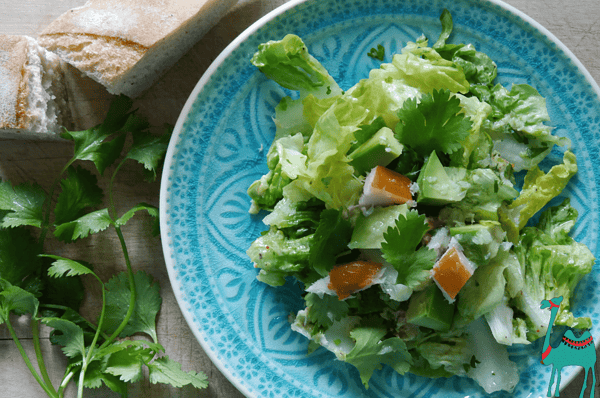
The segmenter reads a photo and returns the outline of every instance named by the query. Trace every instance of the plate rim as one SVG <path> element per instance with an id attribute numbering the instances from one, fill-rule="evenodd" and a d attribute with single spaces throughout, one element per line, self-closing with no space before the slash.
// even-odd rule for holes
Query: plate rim
<path id="1" fill-rule="evenodd" d="M 266 24 L 287 11 L 307 2 L 316 0 L 291 0 L 270 11 L 243 30 L 232 42 L 228 44 L 208 67 L 194 87 L 181 110 L 173 130 L 167 150 L 161 176 L 159 199 L 159 219 L 162 250 L 172 290 L 176 299 L 177 304 L 192 333 L 204 352 L 225 378 L 239 391 L 248 398 L 255 398 L 254 394 L 234 376 L 212 349 L 204 343 L 205 334 L 200 330 L 194 327 L 195 323 L 193 316 L 186 308 L 185 302 L 181 292 L 182 288 L 174 269 L 173 248 L 169 231 L 167 210 L 169 206 L 167 200 L 171 176 L 169 172 L 172 167 L 173 157 L 185 123 L 194 103 L 203 89 L 218 69 L 226 60 L 242 43 Z M 550 31 L 534 19 L 522 11 L 502 0 L 465 0 L 474 3 L 495 5 L 517 17 L 531 26 L 559 48 L 580 72 L 600 100 L 600 87 L 589 71 L 568 47 Z M 579 368 L 570 375 L 561 379 L 560 392 L 579 375 L 584 368 Z M 600 338 L 594 342 L 597 350 L 600 345 Z"/>

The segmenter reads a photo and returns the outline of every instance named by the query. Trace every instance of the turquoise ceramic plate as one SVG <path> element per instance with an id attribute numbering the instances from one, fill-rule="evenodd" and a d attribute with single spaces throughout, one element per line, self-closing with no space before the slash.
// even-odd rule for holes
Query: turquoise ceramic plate
<path id="1" fill-rule="evenodd" d="M 177 124 L 169 149 L 161 190 L 162 237 L 169 275 L 180 306 L 195 336 L 218 367 L 248 397 L 433 397 L 479 397 L 484 392 L 470 380 L 458 377 L 434 380 L 410 376 L 402 377 L 387 367 L 375 373 L 367 391 L 362 387 L 357 371 L 321 349 L 307 356 L 307 340 L 289 329 L 287 315 L 301 306 L 300 294 L 291 287 L 274 289 L 255 281 L 256 271 L 245 254 L 247 247 L 265 228 L 260 218 L 247 213 L 250 203 L 246 190 L 249 184 L 266 172 L 265 155 L 274 135 L 273 108 L 286 92 L 268 80 L 251 65 L 250 58 L 260 43 L 292 33 L 297 33 L 345 90 L 380 64 L 366 55 L 371 48 L 383 43 L 387 57 L 423 33 L 431 39 L 437 39 L 440 31 L 439 15 L 445 7 L 451 11 L 455 24 L 453 41 L 470 42 L 497 61 L 500 83 L 530 83 L 545 96 L 556 134 L 570 137 L 580 164 L 580 172 L 565 192 L 580 213 L 580 221 L 574 233 L 575 238 L 587 244 L 598 258 L 598 208 L 599 160 L 600 104 L 597 86 L 573 55 L 546 30 L 513 8 L 497 1 L 457 0 L 310 0 L 290 2 L 257 22 L 232 43 L 203 76 L 186 104 Z M 521 370 L 521 381 L 513 395 L 520 397 L 544 396 L 548 385 L 550 369 L 539 364 L 541 346 L 539 342 L 524 349 L 510 351 Z M 580 285 L 575 314 L 593 318 L 593 336 L 599 341 L 598 283 L 600 276 L 597 269 Z M 563 385 L 573 378 L 576 366 L 563 369 Z"/>

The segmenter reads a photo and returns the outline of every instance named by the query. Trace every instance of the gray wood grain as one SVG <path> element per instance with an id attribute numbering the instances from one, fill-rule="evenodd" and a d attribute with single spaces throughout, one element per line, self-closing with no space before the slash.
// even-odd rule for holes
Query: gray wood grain
<path id="1" fill-rule="evenodd" d="M 169 283 L 159 240 L 145 233 L 149 222 L 148 218 L 141 216 L 133 219 L 126 226 L 124 231 L 135 270 L 147 271 L 159 281 L 164 302 L 158 320 L 158 336 L 170 357 L 180 362 L 185 370 L 203 371 L 209 376 L 209 388 L 204 390 L 189 388 L 175 389 L 167 386 L 153 385 L 146 380 L 131 387 L 129 396 L 151 398 L 177 397 L 236 398 L 243 397 L 210 360 L 192 334 L 180 311 Z M 227 45 L 248 26 L 286 0 L 242 0 L 186 55 L 152 88 L 134 103 L 153 125 L 160 126 L 165 122 L 174 124 L 187 98 L 198 80 L 210 64 Z M 600 3 L 596 0 L 573 0 L 567 4 L 562 0 L 507 0 L 509 4 L 533 18 L 566 45 L 588 70 L 593 78 L 600 82 L 600 50 L 597 44 L 600 33 Z M 30 142 L 14 140 L 0 140 L 0 176 L 15 182 L 34 181 L 47 188 L 69 156 L 73 145 L 67 142 Z M 52 20 L 69 9 L 84 4 L 86 0 L 28 0 L 24 2 L 0 0 L 0 34 L 26 34 L 35 36 Z M 107 280 L 113 273 L 124 269 L 119 243 L 113 232 L 105 232 L 92 237 L 81 244 L 66 247 L 54 241 L 49 241 L 46 249 L 56 254 L 93 262 L 102 279 Z M 0 326 L 0 397 L 46 397 L 25 366 L 5 327 Z M 77 74 L 70 81 L 76 128 L 87 128 L 101 121 L 112 97 L 99 84 Z M 134 164 L 125 168 L 116 187 L 116 194 L 121 199 L 117 205 L 120 210 L 124 210 L 141 201 L 158 205 L 159 182 L 148 184 L 141 181 L 141 172 Z M 48 330 L 42 329 L 42 348 L 47 353 L 51 378 L 58 381 L 62 375 L 66 361 L 59 349 L 48 344 Z M 84 311 L 92 320 L 98 312 L 94 304 L 99 292 L 92 279 L 83 279 L 90 292 L 84 303 Z M 31 334 L 27 326 L 27 318 L 13 318 L 17 331 L 27 352 L 33 357 Z M 562 395 L 566 397 L 578 397 L 583 379 L 581 374 L 566 389 Z M 105 388 L 88 391 L 87 397 L 110 397 L 117 396 Z M 66 396 L 76 396 L 72 388 Z M 600 397 L 600 389 L 596 389 L 596 397 Z"/>

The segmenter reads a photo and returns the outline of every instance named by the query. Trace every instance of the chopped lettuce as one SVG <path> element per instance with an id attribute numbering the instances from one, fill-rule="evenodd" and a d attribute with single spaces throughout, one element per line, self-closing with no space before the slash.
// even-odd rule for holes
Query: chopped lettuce
<path id="1" fill-rule="evenodd" d="M 269 168 L 269 172 L 251 185 L 248 189 L 248 194 L 252 199 L 255 206 L 251 212 L 257 213 L 259 209 L 272 209 L 275 205 L 283 196 L 283 188 L 298 175 L 306 160 L 306 156 L 302 153 L 304 149 L 304 140 L 301 132 L 291 136 L 285 136 L 278 139 L 273 143 L 267 154 L 267 165 Z"/>
<path id="2" fill-rule="evenodd" d="M 282 40 L 269 42 L 259 45 L 258 51 L 253 57 L 251 62 L 257 67 L 268 77 L 287 89 L 300 91 L 302 97 L 311 94 L 321 97 L 338 94 L 342 91 L 320 62 L 310 54 L 302 39 L 296 35 L 288 34 Z"/>
<path id="3" fill-rule="evenodd" d="M 406 48 L 402 49 L 402 53 L 394 55 L 392 63 L 398 70 L 400 78 L 406 82 L 409 86 L 415 87 L 425 93 L 430 93 L 436 90 L 449 90 L 455 93 L 459 92 L 464 94 L 468 92 L 470 86 L 461 67 L 452 62 L 445 59 L 436 51 L 431 48 L 422 46 L 427 42 L 422 41 L 413 46 L 410 43 Z"/>
<path id="4" fill-rule="evenodd" d="M 472 44 L 449 44 L 447 41 L 451 34 L 453 29 L 453 21 L 450 13 L 445 9 L 440 17 L 442 28 L 442 32 L 433 47 L 443 58 L 452 62 L 461 68 L 467 80 L 470 84 L 471 91 L 479 87 L 487 87 L 493 82 L 497 75 L 497 67 L 494 61 L 484 53 L 477 51 Z"/>
<path id="5" fill-rule="evenodd" d="M 448 222 L 472 222 L 478 220 L 488 220 L 499 221 L 498 212 L 502 205 L 518 196 L 518 191 L 514 188 L 512 182 L 491 169 L 485 168 L 477 168 L 472 170 L 466 170 L 462 179 L 454 183 L 463 185 L 466 189 L 462 200 L 443 209 L 440 214 L 440 218 Z M 465 170 L 458 168 L 446 168 L 447 171 L 460 170 Z M 453 171 L 452 175 L 459 175 Z"/>
<path id="6" fill-rule="evenodd" d="M 520 234 L 519 242 L 514 249 L 520 264 L 524 281 L 522 294 L 516 296 L 514 301 L 515 307 L 527 316 L 525 320 L 528 327 L 528 337 L 530 341 L 544 335 L 547 329 L 549 313 L 539 308 L 541 301 L 556 297 L 563 296 L 563 301 L 554 324 L 578 328 L 591 328 L 591 322 L 589 318 L 575 318 L 571 311 L 571 300 L 575 287 L 584 276 L 591 272 L 595 259 L 590 250 L 583 244 L 577 242 L 566 234 L 577 217 L 577 212 L 570 204 L 569 199 L 565 199 L 561 205 L 549 209 L 545 213 L 537 227 L 524 227 Z"/>
<path id="7" fill-rule="evenodd" d="M 445 338 L 435 337 L 437 338 L 427 340 L 416 346 L 415 351 L 423 358 L 427 361 L 427 366 L 419 370 L 411 367 L 411 371 L 427 377 L 436 377 L 443 369 L 443 373 L 439 376 L 448 377 L 455 375 L 465 376 L 470 364 L 473 357 L 473 352 L 465 336 L 450 336 Z"/>
<path id="8" fill-rule="evenodd" d="M 465 286 L 460 291 L 457 303 L 457 312 L 454 319 L 455 327 L 464 327 L 492 310 L 496 307 L 503 301 L 506 282 L 504 271 L 507 266 L 506 261 L 509 255 L 506 250 L 502 250 L 498 256 L 488 263 L 478 267 L 471 278 L 467 282 Z"/>
<path id="9" fill-rule="evenodd" d="M 282 230 L 280 230 L 275 227 L 271 227 L 267 232 L 255 240 L 247 251 L 247 254 L 253 262 L 255 267 L 260 269 L 257 279 L 272 286 L 282 286 L 285 282 L 285 276 L 298 274 L 307 267 L 310 249 L 314 234 L 307 235 L 299 238 L 287 238 Z"/>
<path id="10" fill-rule="evenodd" d="M 275 137 L 267 155 L 268 173 L 250 186 L 248 192 L 253 201 L 252 211 L 269 210 L 263 221 L 269 227 L 246 251 L 258 271 L 257 279 L 273 286 L 283 285 L 289 276 L 304 285 L 306 307 L 292 316 L 292 329 L 311 340 L 311 348 L 322 346 L 356 367 L 366 389 L 374 372 L 386 364 L 402 375 L 407 372 L 427 377 L 465 376 L 474 379 L 489 393 L 501 390 L 511 392 L 518 381 L 517 369 L 504 346 L 529 343 L 546 333 L 550 313 L 540 309 L 540 301 L 561 295 L 564 299 L 555 323 L 577 328 L 591 327 L 589 318 L 576 318 L 571 310 L 574 288 L 591 269 L 595 260 L 589 249 L 569 236 L 578 214 L 568 201 L 542 211 L 537 227 L 529 221 L 563 190 L 577 170 L 576 156 L 567 149 L 562 162 L 545 173 L 537 166 L 556 145 L 567 145 L 569 140 L 552 135 L 545 99 L 530 85 L 518 84 L 508 89 L 496 83 L 497 67 L 493 60 L 470 44 L 451 44 L 453 24 L 449 11 L 441 14 L 442 32 L 432 47 L 424 35 L 416 39 L 344 93 L 322 65 L 310 54 L 301 39 L 293 34 L 260 46 L 252 61 L 264 74 L 295 94 L 282 98 L 275 110 Z M 451 243 L 459 246 L 476 270 L 458 294 L 450 330 L 435 330 L 416 323 L 433 316 L 428 311 L 415 317 L 409 304 L 413 292 L 433 287 L 430 270 Z M 363 188 L 365 170 L 382 155 L 371 148 L 380 131 L 394 134 L 395 147 L 387 147 L 386 166 L 413 180 L 409 188 L 416 202 L 380 207 L 366 207 L 359 201 Z M 341 300 L 329 286 L 333 266 L 358 260 L 379 263 L 376 274 L 360 281 L 351 295 Z M 528 170 L 519 193 L 513 171 Z M 355 159 L 356 153 L 374 158 L 359 164 Z"/>
<path id="11" fill-rule="evenodd" d="M 481 318 L 469 324 L 467 329 L 469 336 L 468 344 L 473 347 L 475 359 L 481 362 L 468 371 L 467 375 L 477 381 L 489 395 L 494 392 L 504 390 L 512 393 L 519 380 L 519 372 L 515 363 L 510 360 L 506 347 L 497 343 L 484 319 Z"/>
<path id="12" fill-rule="evenodd" d="M 575 156 L 571 151 L 566 151 L 563 157 L 563 163 L 554 166 L 546 173 L 536 166 L 526 174 L 522 189 L 518 197 L 512 203 L 499 211 L 500 219 L 508 235 L 509 240 L 514 242 L 519 231 L 526 225 L 530 218 L 545 206 L 550 200 L 559 195 L 566 186 L 569 181 L 577 172 L 577 161 Z"/>
<path id="13" fill-rule="evenodd" d="M 479 93 L 478 98 L 490 104 L 492 108 L 492 112 L 485 126 L 486 131 L 490 134 L 494 142 L 494 150 L 511 163 L 516 171 L 533 169 L 543 159 L 549 154 L 554 145 L 567 145 L 571 142 L 567 138 L 551 135 L 552 128 L 544 123 L 550 120 L 546 106 L 545 99 L 532 87 L 526 84 L 513 85 L 510 91 L 498 84 L 484 93 Z"/>

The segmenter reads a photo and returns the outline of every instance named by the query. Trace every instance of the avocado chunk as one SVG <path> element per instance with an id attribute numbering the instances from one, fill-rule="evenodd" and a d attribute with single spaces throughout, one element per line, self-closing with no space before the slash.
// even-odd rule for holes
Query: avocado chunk
<path id="1" fill-rule="evenodd" d="M 410 300 L 408 309 L 406 313 L 407 322 L 439 331 L 448 331 L 451 327 L 454 315 L 455 305 L 450 303 L 444 298 L 443 294 L 436 284 L 430 284 L 428 287 L 421 291 L 413 293 Z"/>
<path id="2" fill-rule="evenodd" d="M 393 131 L 387 127 L 383 127 L 377 131 L 374 135 L 348 155 L 351 164 L 355 169 L 357 175 L 363 175 L 376 166 L 386 166 L 399 156 L 402 152 L 403 146 L 395 137 Z"/>
<path id="3" fill-rule="evenodd" d="M 381 243 L 385 240 L 383 234 L 387 231 L 388 227 L 395 227 L 395 222 L 401 214 L 405 216 L 409 208 L 405 203 L 400 205 L 396 205 L 384 207 L 375 207 L 370 215 L 359 214 L 356 220 L 355 227 L 348 247 L 351 249 L 381 249 Z"/>
<path id="4" fill-rule="evenodd" d="M 419 189 L 419 194 L 417 198 L 418 203 L 429 205 L 443 205 L 461 201 L 465 196 L 470 183 L 466 182 L 467 178 L 467 170 L 462 168 L 444 167 L 440 161 L 435 151 L 433 151 L 427 160 L 420 173 L 417 182 Z"/>
<path id="5" fill-rule="evenodd" d="M 498 250 L 506 235 L 499 222 L 490 220 L 481 220 L 480 223 L 449 228 L 450 235 L 454 237 L 460 244 L 466 257 L 477 265 L 482 265 L 487 263 L 498 254 Z"/>

